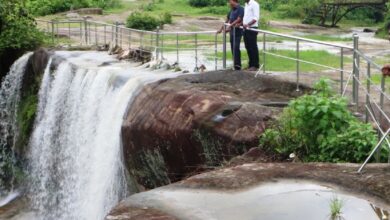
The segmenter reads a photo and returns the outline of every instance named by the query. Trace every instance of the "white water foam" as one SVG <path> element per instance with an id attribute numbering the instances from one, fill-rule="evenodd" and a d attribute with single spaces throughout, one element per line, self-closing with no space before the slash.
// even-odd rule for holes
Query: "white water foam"
<path id="1" fill-rule="evenodd" d="M 15 62 L 10 69 L 9 73 L 5 76 L 1 84 L 0 93 L 0 176 L 7 175 L 5 170 L 5 166 L 13 165 L 14 161 L 14 157 L 13 150 L 18 135 L 17 122 L 17 112 L 20 99 L 20 90 L 24 71 L 31 53 L 27 53 Z M 1 180 L 0 181 L 0 190 L 4 190 L 3 187 Z"/>
<path id="2" fill-rule="evenodd" d="M 30 144 L 29 162 L 31 177 L 29 185 L 31 198 L 34 209 L 38 210 L 37 219 L 78 220 L 96 220 L 103 219 L 110 209 L 126 196 L 127 188 L 125 170 L 122 160 L 122 154 L 120 133 L 124 115 L 135 96 L 145 84 L 165 78 L 174 77 L 175 73 L 160 71 L 152 71 L 126 63 L 119 62 L 104 53 L 90 52 L 57 52 L 55 56 L 65 57 L 53 73 L 49 64 L 45 71 L 39 95 L 39 106 L 35 125 Z M 104 63 L 111 63 L 108 67 Z"/>

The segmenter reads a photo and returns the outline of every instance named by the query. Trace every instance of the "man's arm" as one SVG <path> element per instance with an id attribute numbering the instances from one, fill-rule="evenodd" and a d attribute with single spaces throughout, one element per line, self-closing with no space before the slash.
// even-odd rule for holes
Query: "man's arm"
<path id="1" fill-rule="evenodd" d="M 241 24 L 243 19 L 240 17 L 238 17 L 235 21 L 230 24 L 231 26 L 235 27 L 239 27 Z"/>
<path id="2" fill-rule="evenodd" d="M 230 15 L 231 12 L 230 11 L 227 15 L 226 19 L 224 23 L 221 27 L 217 32 L 217 33 L 221 33 L 224 29 L 226 23 L 229 23 Z"/>
<path id="3" fill-rule="evenodd" d="M 224 31 L 225 24 L 229 22 L 229 18 L 228 17 L 225 21 L 225 22 L 222 26 L 217 32 L 218 33 L 222 33 L 223 29 Z"/>

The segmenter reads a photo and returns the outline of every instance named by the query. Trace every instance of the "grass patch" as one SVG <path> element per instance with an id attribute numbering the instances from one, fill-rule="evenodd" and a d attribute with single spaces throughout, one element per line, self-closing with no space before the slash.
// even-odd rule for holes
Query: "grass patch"
<path id="1" fill-rule="evenodd" d="M 310 35 L 305 35 L 302 37 L 307 38 L 320 41 L 326 41 L 333 42 L 337 41 L 344 42 L 351 42 L 353 41 L 352 37 L 340 37 L 327 35 L 323 35 L 309 34 Z"/>
<path id="2" fill-rule="evenodd" d="M 317 63 L 335 68 L 339 68 L 340 62 L 340 57 L 323 50 L 307 50 L 300 52 L 300 59 L 303 60 Z M 296 61 L 270 55 L 266 54 L 266 60 L 265 65 L 267 71 L 278 71 L 283 72 L 296 71 Z M 327 69 L 327 68 L 314 65 L 310 64 L 300 63 L 300 70 L 303 72 L 309 72 L 322 71 Z M 292 58 L 296 58 L 296 52 L 291 50 L 279 50 L 273 49 L 266 51 L 276 54 Z M 242 50 L 241 52 L 243 65 L 245 66 L 248 61 L 248 57 L 246 51 Z M 232 55 L 229 51 L 226 58 L 232 61 Z M 260 59 L 263 64 L 263 60 L 262 51 L 260 51 Z M 217 58 L 222 59 L 223 55 L 220 51 Z M 349 59 L 348 57 L 344 59 Z"/>

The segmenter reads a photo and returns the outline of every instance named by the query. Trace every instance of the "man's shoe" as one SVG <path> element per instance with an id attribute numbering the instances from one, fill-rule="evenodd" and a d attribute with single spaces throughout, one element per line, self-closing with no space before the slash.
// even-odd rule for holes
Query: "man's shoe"
<path id="1" fill-rule="evenodd" d="M 257 72 L 258 70 L 259 69 L 255 67 L 252 67 L 248 68 L 248 71 L 252 71 Z"/>

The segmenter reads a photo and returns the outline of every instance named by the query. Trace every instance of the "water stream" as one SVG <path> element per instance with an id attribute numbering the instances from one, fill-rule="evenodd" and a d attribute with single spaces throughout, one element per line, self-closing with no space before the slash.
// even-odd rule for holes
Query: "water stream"
<path id="1" fill-rule="evenodd" d="M 16 126 L 17 120 L 16 121 L 18 105 L 20 100 L 20 90 L 23 77 L 24 70 L 30 56 L 31 56 L 31 52 L 22 57 L 12 65 L 8 74 L 6 75 L 1 84 L 0 95 L 0 176 L 3 178 L 0 178 L 0 195 L 1 197 L 5 190 L 3 187 L 5 183 L 2 183 L 1 179 L 6 178 L 13 175 L 8 172 L 14 172 L 13 164 L 14 166 L 15 161 L 14 155 L 12 150 L 14 147 L 18 135 L 17 124 Z M 13 182 L 11 180 L 11 185 Z"/>
<path id="2" fill-rule="evenodd" d="M 63 59 L 54 69 L 50 68 L 51 60 L 45 70 L 39 94 L 39 105 L 34 128 L 29 145 L 28 161 L 29 177 L 28 188 L 33 214 L 28 213 L 28 217 L 21 215 L 18 219 L 51 220 L 96 220 L 103 219 L 110 209 L 129 193 L 126 174 L 122 159 L 120 132 L 124 115 L 135 96 L 145 84 L 164 78 L 175 77 L 175 73 L 164 71 L 151 71 L 142 67 L 136 67 L 132 64 L 118 61 L 105 53 L 93 52 L 56 52 L 55 56 Z M 28 57 L 26 56 L 17 61 L 21 66 Z"/>

